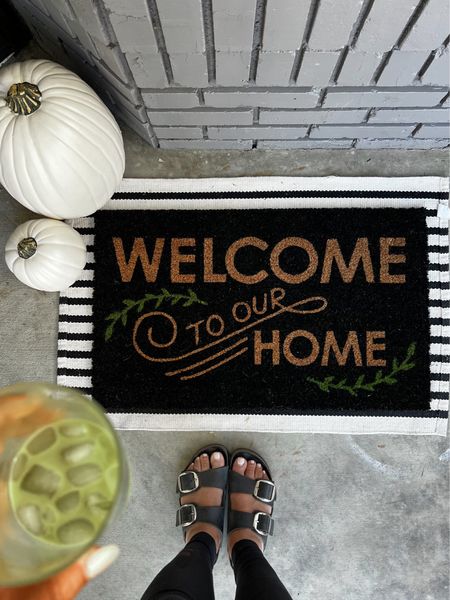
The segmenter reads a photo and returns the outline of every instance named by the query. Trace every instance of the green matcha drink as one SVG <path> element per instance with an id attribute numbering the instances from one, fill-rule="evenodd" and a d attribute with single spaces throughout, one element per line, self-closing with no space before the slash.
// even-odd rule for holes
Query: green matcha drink
<path id="1" fill-rule="evenodd" d="M 57 421 L 38 430 L 27 439 L 14 458 L 8 485 L 11 505 L 16 519 L 27 533 L 42 542 L 66 547 L 81 544 L 85 545 L 96 538 L 103 525 L 117 494 L 119 482 L 119 458 L 116 444 L 110 431 L 88 420 L 71 418 Z"/>

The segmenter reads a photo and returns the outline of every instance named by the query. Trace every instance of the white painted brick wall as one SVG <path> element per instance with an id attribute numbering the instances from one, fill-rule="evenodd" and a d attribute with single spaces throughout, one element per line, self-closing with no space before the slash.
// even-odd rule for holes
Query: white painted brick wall
<path id="1" fill-rule="evenodd" d="M 130 52 L 126 54 L 127 60 L 134 77 L 136 85 L 141 88 L 155 87 L 158 88 L 165 88 L 167 84 L 167 79 L 160 57 L 157 53 L 153 54 L 135 53 Z"/>
<path id="2" fill-rule="evenodd" d="M 449 114 L 448 110 L 441 108 L 435 109 L 427 109 L 426 111 L 419 109 L 380 109 L 373 114 L 369 119 L 368 123 L 380 123 L 384 124 L 389 123 L 403 123 L 408 124 L 412 123 L 416 124 L 421 123 L 441 123 L 449 120 Z"/>
<path id="3" fill-rule="evenodd" d="M 371 82 L 375 72 L 381 60 L 381 55 L 379 54 L 365 52 L 349 51 L 338 78 L 338 84 L 344 86 L 367 86 Z"/>
<path id="4" fill-rule="evenodd" d="M 264 51 L 260 53 L 259 58 L 256 81 L 257 85 L 270 87 L 273 86 L 285 86 L 289 84 L 290 77 L 295 57 L 295 52 L 266 52 Z"/>
<path id="5" fill-rule="evenodd" d="M 264 107 L 287 108 L 311 108 L 316 106 L 319 95 L 317 91 L 301 92 L 279 92 L 267 90 L 263 92 L 257 91 L 239 91 L 233 92 L 207 91 L 204 93 L 205 103 L 208 106 L 233 108 L 234 107 Z"/>
<path id="6" fill-rule="evenodd" d="M 189 87 L 196 86 L 202 87 L 208 84 L 207 64 L 204 55 L 200 54 L 176 54 L 171 56 L 171 62 L 173 71 L 174 81 L 176 85 Z"/>
<path id="7" fill-rule="evenodd" d="M 302 39 L 302 35 L 306 25 L 309 9 L 309 3 L 296 0 L 268 0 L 266 10 L 266 23 L 264 31 L 263 46 L 264 51 L 271 52 L 282 51 L 294 51 L 299 48 Z"/>
<path id="8" fill-rule="evenodd" d="M 160 145 L 161 149 L 184 149 L 203 150 L 207 149 L 218 150 L 252 150 L 252 140 L 235 140 L 231 141 L 215 140 L 176 140 L 161 140 Z"/>
<path id="9" fill-rule="evenodd" d="M 110 21 L 121 48 L 126 53 L 142 53 L 147 55 L 158 52 L 155 36 L 151 23 L 147 3 L 143 0 L 108 0 L 104 0 L 106 8 L 109 13 Z"/>
<path id="10" fill-rule="evenodd" d="M 200 0 L 159 0 L 157 4 L 161 21 L 164 25 L 164 36 L 167 50 L 171 63 L 175 83 L 180 85 L 205 86 L 208 82 L 206 57 L 204 53 L 205 47 L 203 36 L 203 31 Z"/>
<path id="11" fill-rule="evenodd" d="M 222 86 L 243 86 L 247 84 L 249 75 L 250 63 L 250 52 L 223 52 L 221 51 L 216 53 L 216 64 L 217 82 Z"/>
<path id="12" fill-rule="evenodd" d="M 259 56 L 256 84 L 263 86 L 288 85 L 296 53 L 301 44 L 303 32 L 306 26 L 309 10 L 309 3 L 296 0 L 267 0 L 265 25 L 262 43 L 262 51 Z"/>
<path id="13" fill-rule="evenodd" d="M 159 0 L 157 3 L 161 21 L 164 23 L 164 35 L 167 48 L 170 56 L 172 53 L 193 54 L 200 54 L 204 52 L 204 48 L 203 31 L 201 17 L 201 4 L 200 0 Z"/>
<path id="14" fill-rule="evenodd" d="M 377 84 L 381 86 L 408 86 L 412 85 L 419 71 L 429 56 L 429 52 L 425 51 L 394 51 L 387 65 L 381 74 Z"/>
<path id="15" fill-rule="evenodd" d="M 128 82 L 128 71 L 126 68 L 126 62 L 122 53 L 118 46 L 113 45 L 105 46 L 101 41 L 94 41 L 99 59 L 103 61 L 104 64 L 124 82 Z"/>
<path id="16" fill-rule="evenodd" d="M 390 51 L 394 46 L 408 20 L 413 14 L 419 3 L 419 0 L 377 0 L 372 6 L 369 15 L 362 28 L 355 46 L 356 51 L 371 53 L 380 53 Z"/>
<path id="17" fill-rule="evenodd" d="M 402 46 L 402 50 L 427 50 L 436 48 L 440 46 L 449 33 L 449 2 L 446 0 L 429 0 L 424 9 L 420 17 L 405 40 Z"/>
<path id="18" fill-rule="evenodd" d="M 348 149 L 352 147 L 352 140 L 317 140 L 306 139 L 302 140 L 259 140 L 257 144 L 257 149 Z"/>
<path id="19" fill-rule="evenodd" d="M 253 121 L 253 111 L 249 110 L 245 111 L 216 111 L 197 110 L 193 111 L 148 111 L 149 120 L 154 125 L 186 126 L 201 125 L 250 125 Z"/>
<path id="20" fill-rule="evenodd" d="M 73 20 L 75 17 L 74 13 L 70 5 L 65 1 L 60 1 L 58 4 L 57 0 L 44 0 L 44 4 L 47 10 L 46 11 L 49 16 L 63 29 L 66 29 L 66 19 Z"/>
<path id="21" fill-rule="evenodd" d="M 339 57 L 340 52 L 314 52 L 308 51 L 304 54 L 297 82 L 297 86 L 327 86 L 330 80 L 334 68 Z"/>
<path id="22" fill-rule="evenodd" d="M 311 129 L 310 139 L 319 138 L 325 139 L 330 138 L 366 138 L 370 139 L 385 138 L 394 138 L 399 139 L 408 137 L 413 132 L 414 126 L 401 126 L 391 125 L 387 126 L 379 125 L 367 125 L 345 126 L 338 125 L 334 126 L 328 125 L 322 125 Z"/>
<path id="23" fill-rule="evenodd" d="M 90 35 L 85 30 L 81 25 L 78 20 L 66 17 L 64 18 L 66 25 L 67 29 L 73 37 L 78 39 L 85 50 L 93 54 L 99 59 L 99 55 L 97 47 Z"/>
<path id="24" fill-rule="evenodd" d="M 203 131 L 201 127 L 154 127 L 153 129 L 156 136 L 160 139 L 203 139 Z"/>
<path id="25" fill-rule="evenodd" d="M 449 0 L 372 0 L 304 0 L 189 0 L 12 0 L 43 47 L 57 60 L 75 70 L 97 90 L 119 118 L 155 147 L 197 149 L 243 149 L 400 148 L 419 149 L 447 147 L 449 135 L 448 126 L 450 103 L 447 97 L 449 78 Z"/>
<path id="26" fill-rule="evenodd" d="M 426 85 L 444 85 L 448 86 L 450 82 L 450 70 L 449 66 L 450 60 L 448 47 L 445 50 L 438 52 L 433 61 L 422 78 L 422 83 Z"/>
<path id="27" fill-rule="evenodd" d="M 448 139 L 450 133 L 448 124 L 444 125 L 435 125 L 427 124 L 422 126 L 418 132 L 416 133 L 415 137 L 420 138 L 425 138 L 429 139 L 433 138 L 442 139 Z"/>
<path id="28" fill-rule="evenodd" d="M 102 82 L 104 79 L 117 88 L 119 92 L 128 97 L 128 95 L 134 96 L 136 99 L 136 103 L 139 103 L 138 96 L 139 98 L 139 93 L 130 85 L 128 85 L 120 79 L 102 63 L 98 61 L 93 57 L 94 63 L 100 74 L 102 78 Z"/>
<path id="29" fill-rule="evenodd" d="M 287 111 L 265 110 L 261 110 L 259 118 L 259 123 L 265 125 L 292 125 L 303 124 L 307 125 L 312 124 L 338 124 L 347 123 L 356 124 L 362 122 L 368 110 L 343 110 L 339 111 L 323 110 L 318 109 L 316 110 L 293 110 Z"/>
<path id="30" fill-rule="evenodd" d="M 245 51 L 250 52 L 252 48 L 253 30 L 256 5 L 256 0 L 246 0 L 243 2 L 240 0 L 213 0 L 214 18 L 214 26 L 215 44 L 216 50 L 224 52 L 238 52 Z"/>
<path id="31" fill-rule="evenodd" d="M 423 150 L 445 148 L 448 146 L 448 140 L 420 139 L 409 138 L 407 139 L 358 139 L 354 147 L 357 149 L 365 149 L 369 150 L 376 149 L 400 149 Z"/>
<path id="32" fill-rule="evenodd" d="M 138 115 L 141 121 L 144 122 L 148 121 L 147 115 L 144 107 L 139 103 L 140 99 L 136 100 L 135 95 L 133 90 L 129 90 L 129 94 L 124 95 L 113 85 L 108 81 L 104 80 L 102 83 L 102 88 L 108 95 L 114 104 L 125 107 L 128 111 Z M 101 90 L 98 90 L 100 94 L 101 96 Z"/>
<path id="33" fill-rule="evenodd" d="M 362 7 L 363 0 L 321 0 L 318 11 L 312 34 L 309 41 L 309 47 L 314 50 L 338 50 L 344 47 L 347 43 L 354 23 Z"/>
<path id="34" fill-rule="evenodd" d="M 256 127 L 208 127 L 208 136 L 212 139 L 293 139 L 297 139 L 305 136 L 307 129 L 307 127 L 292 126 L 283 128 L 254 126 Z"/>
<path id="35" fill-rule="evenodd" d="M 256 0 L 246 0 L 243 4 L 242 0 L 214 0 L 213 4 L 214 12 L 214 31 L 216 54 L 216 80 L 218 85 L 234 85 L 244 85 L 248 80 L 249 75 L 250 55 L 252 47 L 254 21 L 256 5 Z"/>
<path id="36" fill-rule="evenodd" d="M 139 120 L 134 117 L 131 113 L 125 110 L 116 111 L 116 116 L 125 123 L 134 131 L 152 145 L 152 146 L 157 147 L 158 141 L 154 134 L 151 126 L 147 123 L 143 123 Z"/>
<path id="37" fill-rule="evenodd" d="M 142 96 L 145 104 L 148 108 L 155 109 L 186 109 L 199 107 L 199 100 L 198 95 L 194 92 L 179 92 L 175 91 L 161 92 L 147 92 L 143 91 Z"/>
<path id="38" fill-rule="evenodd" d="M 33 4 L 39 7 L 44 7 L 46 8 L 45 12 L 49 15 L 57 19 L 58 17 L 57 13 L 60 13 L 70 19 L 74 19 L 74 11 L 71 5 L 67 0 L 43 0 L 39 2 L 33 0 Z"/>
<path id="39" fill-rule="evenodd" d="M 100 16 L 99 9 L 99 3 L 95 0 L 70 0 L 70 5 L 73 9 L 75 15 L 79 21 L 81 26 L 92 36 L 106 45 L 112 41 Z M 55 10 L 61 10 L 61 0 L 57 0 Z"/>
<path id="40" fill-rule="evenodd" d="M 327 108 L 372 107 L 387 107 L 391 106 L 402 107 L 435 107 L 444 97 L 446 91 L 440 90 L 430 90 L 418 88 L 415 90 L 402 91 L 398 90 L 379 90 L 373 89 L 369 91 L 341 91 L 337 89 L 331 89 L 328 93 L 324 101 L 323 106 Z"/>

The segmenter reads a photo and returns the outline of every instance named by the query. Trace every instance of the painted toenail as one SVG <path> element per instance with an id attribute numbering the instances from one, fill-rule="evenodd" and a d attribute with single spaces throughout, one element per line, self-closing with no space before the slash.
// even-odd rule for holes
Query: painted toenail
<path id="1" fill-rule="evenodd" d="M 208 454 L 207 453 L 203 453 L 202 456 L 203 457 L 208 457 Z"/>
<path id="2" fill-rule="evenodd" d="M 221 456 L 222 455 L 218 452 L 215 452 L 213 453 L 211 458 L 215 459 L 216 460 L 220 460 Z"/>
<path id="3" fill-rule="evenodd" d="M 239 466 L 243 466 L 245 463 L 245 459 L 241 457 L 238 457 L 236 461 Z"/>
<path id="4" fill-rule="evenodd" d="M 254 460 L 250 460 L 249 463 L 253 465 L 254 463 L 255 465 L 255 461 Z"/>
<path id="5" fill-rule="evenodd" d="M 257 463 L 257 467 L 260 468 L 261 468 L 261 464 L 259 463 Z"/>

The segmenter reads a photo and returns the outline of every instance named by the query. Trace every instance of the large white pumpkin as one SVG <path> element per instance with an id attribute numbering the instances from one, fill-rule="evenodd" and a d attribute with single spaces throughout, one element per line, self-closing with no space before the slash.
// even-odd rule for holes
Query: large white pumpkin
<path id="1" fill-rule="evenodd" d="M 61 291 L 66 289 L 77 280 L 86 263 L 86 247 L 80 234 L 65 222 L 50 219 L 29 220 L 17 227 L 7 241 L 5 249 L 5 259 L 9 268 L 21 282 L 35 289 L 46 291 Z"/>
<path id="2" fill-rule="evenodd" d="M 0 70 L 0 182 L 14 198 L 31 210 L 43 215 L 60 219 L 81 217 L 91 214 L 104 205 L 111 196 L 123 176 L 125 161 L 122 135 L 114 117 L 91 88 L 76 75 L 59 64 L 46 60 L 29 60 L 9 65 Z"/>

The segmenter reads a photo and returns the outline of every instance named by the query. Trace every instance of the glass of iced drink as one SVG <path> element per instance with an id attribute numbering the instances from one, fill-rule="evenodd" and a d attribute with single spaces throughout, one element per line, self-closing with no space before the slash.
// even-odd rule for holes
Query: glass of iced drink
<path id="1" fill-rule="evenodd" d="M 74 390 L 50 384 L 36 383 L 23 383 L 0 389 L 0 587 L 21 586 L 44 579 L 63 569 L 74 561 L 93 544 L 126 501 L 129 487 L 129 474 L 126 459 L 117 434 L 99 404 Z"/>

